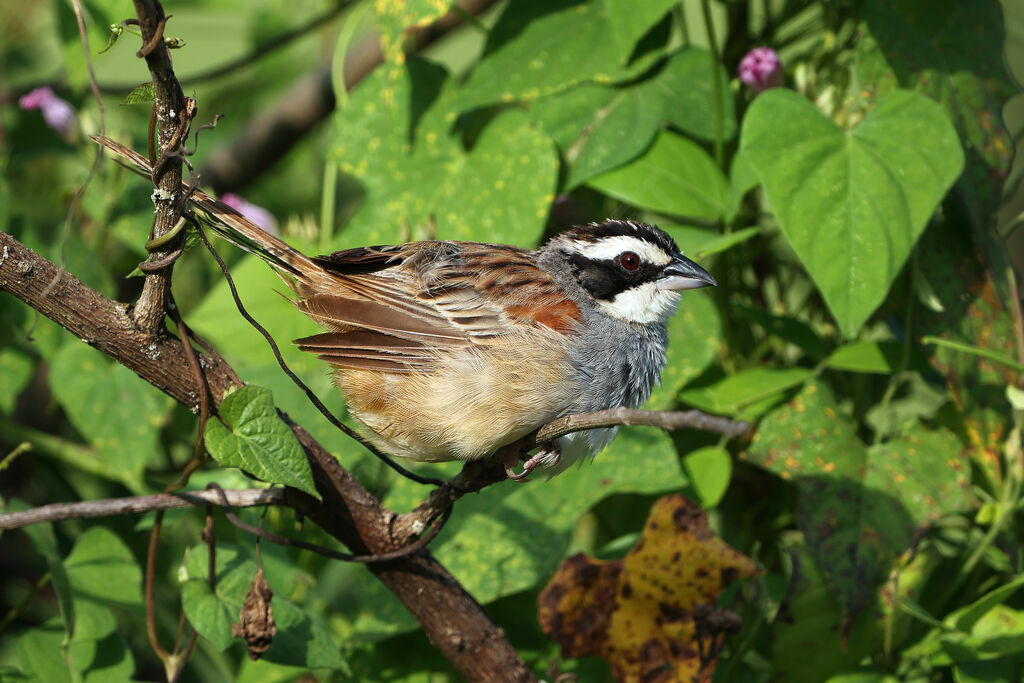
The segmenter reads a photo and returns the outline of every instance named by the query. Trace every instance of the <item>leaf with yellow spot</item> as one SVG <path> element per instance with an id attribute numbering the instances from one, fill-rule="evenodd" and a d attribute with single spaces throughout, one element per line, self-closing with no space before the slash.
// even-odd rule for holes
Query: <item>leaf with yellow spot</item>
<path id="1" fill-rule="evenodd" d="M 480 132 L 471 149 L 464 149 L 460 130 L 454 130 L 453 86 L 444 69 L 421 60 L 411 58 L 399 71 L 393 84 L 387 74 L 375 72 L 355 90 L 346 106 L 339 110 L 331 153 L 343 171 L 353 176 L 365 189 L 366 199 L 334 244 L 337 248 L 435 238 L 533 245 L 540 239 L 557 180 L 558 162 L 553 144 L 522 112 L 510 111 L 497 116 Z M 366 107 L 390 92 L 394 105 Z"/>
<path id="2" fill-rule="evenodd" d="M 429 25 L 446 14 L 454 0 L 374 0 L 373 5 L 384 55 L 388 60 L 400 62 L 403 56 L 403 36 L 410 29 Z"/>
<path id="3" fill-rule="evenodd" d="M 714 606 L 725 588 L 734 581 L 760 573 L 756 563 L 728 546 L 709 529 L 704 511 L 678 494 L 663 497 L 652 508 L 641 538 L 623 560 L 601 561 L 578 555 L 566 559 L 539 597 L 539 620 L 546 633 L 561 645 L 563 657 L 600 656 L 608 661 L 619 681 L 709 681 L 714 669 L 715 659 L 701 660 L 700 652 L 708 652 L 710 643 L 697 641 L 739 624 Z"/>
<path id="4" fill-rule="evenodd" d="M 788 403 L 768 414 L 762 421 L 747 458 L 794 483 L 800 493 L 797 519 L 812 554 L 850 619 L 863 609 L 895 558 L 909 547 L 917 531 L 941 516 L 970 506 L 968 456 L 958 439 L 949 431 L 916 427 L 902 437 L 870 448 L 859 440 L 854 423 L 843 417 L 830 388 L 814 381 Z"/>
<path id="5" fill-rule="evenodd" d="M 625 81 L 644 73 L 663 54 L 668 37 L 668 31 L 653 30 L 626 65 L 614 49 L 607 49 L 613 42 L 614 21 L 604 0 L 581 2 L 577 0 L 548 0 L 544 2 L 510 2 L 488 35 L 484 58 L 475 67 L 461 93 L 458 104 L 463 111 L 494 103 L 533 99 L 554 94 L 583 83 L 608 83 Z"/>

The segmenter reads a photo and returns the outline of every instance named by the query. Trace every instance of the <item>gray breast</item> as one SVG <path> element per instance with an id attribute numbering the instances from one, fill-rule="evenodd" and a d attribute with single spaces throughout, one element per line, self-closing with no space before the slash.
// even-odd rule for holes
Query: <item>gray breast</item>
<path id="1" fill-rule="evenodd" d="M 623 323 L 592 314 L 594 319 L 586 322 L 588 332 L 578 348 L 576 361 L 580 370 L 581 383 L 580 388 L 579 412 L 589 412 L 624 406 L 634 408 L 641 406 L 646 401 L 666 362 L 667 332 L 664 326 L 640 326 Z"/>

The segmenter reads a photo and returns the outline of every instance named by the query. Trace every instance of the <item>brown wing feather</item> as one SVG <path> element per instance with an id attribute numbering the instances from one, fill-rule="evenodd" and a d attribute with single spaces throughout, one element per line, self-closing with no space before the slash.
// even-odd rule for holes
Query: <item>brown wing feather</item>
<path id="1" fill-rule="evenodd" d="M 300 347 L 339 367 L 394 372 L 429 369 L 438 352 L 473 345 L 490 344 L 495 339 L 530 326 L 542 326 L 567 335 L 579 330 L 580 310 L 550 276 L 536 265 L 532 252 L 508 246 L 458 242 L 421 242 L 392 247 L 371 247 L 348 250 L 315 259 L 324 275 L 300 284 L 298 308 L 333 332 L 297 340 Z"/>

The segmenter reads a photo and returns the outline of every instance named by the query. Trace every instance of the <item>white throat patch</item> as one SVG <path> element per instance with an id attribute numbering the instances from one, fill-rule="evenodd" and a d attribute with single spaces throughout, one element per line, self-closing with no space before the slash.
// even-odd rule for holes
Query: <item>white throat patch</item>
<path id="1" fill-rule="evenodd" d="M 681 297 L 680 291 L 663 290 L 658 289 L 655 282 L 649 282 L 625 290 L 616 295 L 611 301 L 599 301 L 598 306 L 601 311 L 610 317 L 627 322 L 645 324 L 666 323 L 675 311 Z"/>
<path id="2" fill-rule="evenodd" d="M 574 241 L 572 246 L 584 257 L 595 260 L 610 260 L 625 252 L 631 251 L 637 254 L 643 261 L 660 266 L 665 266 L 671 262 L 672 256 L 659 247 L 636 237 L 625 235 L 619 235 L 600 239 L 594 242 Z"/>

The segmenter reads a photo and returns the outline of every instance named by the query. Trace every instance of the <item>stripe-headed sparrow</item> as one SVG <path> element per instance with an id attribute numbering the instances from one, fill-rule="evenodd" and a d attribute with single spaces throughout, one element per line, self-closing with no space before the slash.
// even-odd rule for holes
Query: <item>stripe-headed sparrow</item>
<path id="1" fill-rule="evenodd" d="M 369 431 L 368 438 L 386 453 L 422 461 L 470 460 L 486 457 L 560 416 L 620 407 L 637 407 L 646 401 L 666 362 L 667 325 L 683 290 L 717 284 L 710 274 L 683 255 L 671 237 L 654 226 L 617 219 L 578 227 L 557 235 L 536 251 L 487 243 L 432 241 L 351 249 L 312 259 L 265 232 L 223 204 L 196 190 L 192 196 L 192 209 L 232 242 L 261 257 L 282 274 L 296 294 L 295 305 L 327 331 L 297 341 L 300 348 L 317 354 L 333 368 L 336 384 L 346 397 L 350 411 Z M 564 436 L 526 462 L 526 471 L 543 465 L 551 475 L 608 445 L 617 428 L 599 428 Z M 148 160 L 116 143 L 102 138 L 100 142 L 148 173 Z"/>

